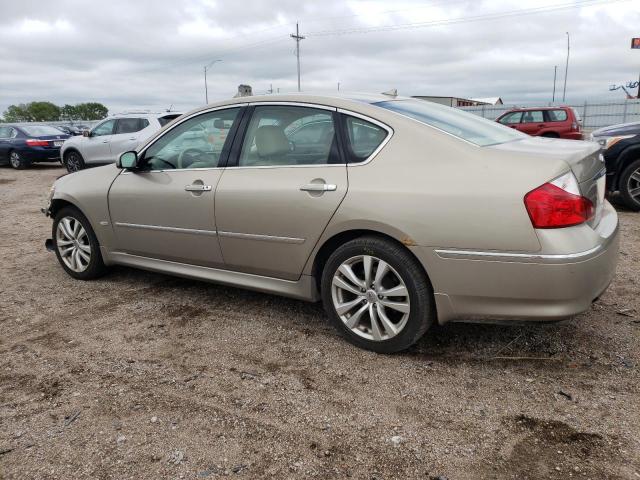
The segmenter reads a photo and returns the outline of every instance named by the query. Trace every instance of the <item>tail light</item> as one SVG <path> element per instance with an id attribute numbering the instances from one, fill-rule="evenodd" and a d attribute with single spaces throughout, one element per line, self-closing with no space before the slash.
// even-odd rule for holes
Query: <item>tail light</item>
<path id="1" fill-rule="evenodd" d="M 32 147 L 35 146 L 49 146 L 49 142 L 45 140 L 33 139 L 27 139 L 26 142 L 27 145 Z"/>
<path id="2" fill-rule="evenodd" d="M 571 125 L 571 130 L 576 132 L 580 131 L 578 122 L 574 121 L 573 121 Z"/>
<path id="3" fill-rule="evenodd" d="M 570 171 L 552 181 L 544 184 L 524 196 L 524 203 L 534 228 L 559 228 L 577 225 L 589 221 L 594 215 L 594 206 L 591 201 L 580 194 L 578 183 L 574 175 Z"/>

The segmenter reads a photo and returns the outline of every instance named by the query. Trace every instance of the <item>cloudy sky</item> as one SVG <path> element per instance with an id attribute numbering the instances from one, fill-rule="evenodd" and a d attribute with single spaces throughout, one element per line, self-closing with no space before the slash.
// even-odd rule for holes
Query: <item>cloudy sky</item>
<path id="1" fill-rule="evenodd" d="M 572 38 L 566 101 L 579 103 L 587 99 L 623 99 L 622 91 L 609 92 L 609 85 L 637 80 L 640 70 L 640 50 L 630 50 L 631 37 L 640 35 L 640 0 L 435 0 L 415 1 L 333 0 L 311 1 L 289 0 L 150 0 L 94 2 L 65 0 L 2 1 L 0 9 L 0 113 L 10 104 L 46 99 L 59 104 L 97 101 L 106 104 L 112 113 L 133 108 L 157 109 L 171 106 L 181 110 L 204 104 L 203 66 L 215 59 L 223 60 L 211 67 L 208 77 L 210 101 L 231 97 L 240 83 L 251 84 L 255 93 L 266 93 L 271 85 L 282 92 L 296 91 L 296 62 L 292 34 L 297 20 L 306 39 L 301 42 L 302 90 L 335 93 L 339 81 L 341 91 L 381 92 L 396 87 L 401 95 L 435 95 L 469 97 L 501 96 L 508 103 L 548 102 L 552 94 L 554 65 L 558 65 L 557 87 L 561 96 L 564 77 L 567 30 Z"/>

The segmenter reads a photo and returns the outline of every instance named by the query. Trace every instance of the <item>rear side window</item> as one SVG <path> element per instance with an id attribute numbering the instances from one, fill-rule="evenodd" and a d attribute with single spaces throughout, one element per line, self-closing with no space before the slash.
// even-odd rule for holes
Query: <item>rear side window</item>
<path id="1" fill-rule="evenodd" d="M 134 133 L 139 131 L 149 125 L 148 120 L 139 118 L 124 118 L 118 120 L 115 133 L 118 134 Z"/>
<path id="2" fill-rule="evenodd" d="M 544 121 L 543 111 L 524 111 L 522 119 L 522 123 L 543 123 Z"/>
<path id="3" fill-rule="evenodd" d="M 546 112 L 548 117 L 548 121 L 553 122 L 562 122 L 567 120 L 567 112 L 564 110 L 549 110 Z"/>
<path id="4" fill-rule="evenodd" d="M 343 115 L 343 121 L 346 131 L 346 135 L 349 157 L 349 163 L 355 163 L 364 161 L 373 154 L 373 153 L 381 144 L 388 135 L 387 130 L 375 124 L 359 118 L 347 115 Z"/>

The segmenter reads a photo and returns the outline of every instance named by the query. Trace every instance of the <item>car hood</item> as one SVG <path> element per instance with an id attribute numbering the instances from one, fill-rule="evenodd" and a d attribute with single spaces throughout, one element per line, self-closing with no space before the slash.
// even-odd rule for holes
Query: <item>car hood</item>
<path id="1" fill-rule="evenodd" d="M 56 190 L 56 194 L 64 192 L 66 190 L 72 190 L 77 185 L 86 185 L 112 183 L 121 171 L 115 164 L 110 164 L 104 166 L 86 169 L 71 173 L 66 174 L 60 177 L 53 183 Z"/>
<path id="2" fill-rule="evenodd" d="M 599 144 L 594 142 L 537 137 L 529 137 L 519 140 L 488 147 L 517 154 L 536 157 L 539 162 L 562 160 L 568 164 L 579 182 L 590 180 L 602 170 L 604 166 L 600 153 L 601 149 Z"/>

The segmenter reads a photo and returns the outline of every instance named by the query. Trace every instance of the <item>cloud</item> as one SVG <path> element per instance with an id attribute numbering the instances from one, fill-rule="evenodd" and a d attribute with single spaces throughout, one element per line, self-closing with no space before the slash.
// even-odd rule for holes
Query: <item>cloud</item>
<path id="1" fill-rule="evenodd" d="M 396 87 L 403 95 L 449 95 L 465 97 L 501 96 L 509 103 L 549 102 L 551 95 L 554 65 L 558 65 L 558 90 L 563 88 L 567 30 L 571 33 L 571 54 L 566 100 L 579 103 L 587 99 L 623 99 L 621 92 L 608 92 L 608 85 L 637 79 L 640 52 L 628 48 L 640 19 L 640 2 L 616 1 L 549 12 L 487 19 L 479 17 L 517 10 L 568 4 L 568 0 L 521 1 L 516 3 L 505 0 L 432 0 L 427 3 L 414 1 L 328 0 L 317 2 L 247 0 L 240 2 L 201 0 L 143 0 L 132 2 L 117 0 L 89 4 L 68 0 L 54 2 L 33 0 L 3 5 L 3 27 L 0 31 L 0 112 L 10 104 L 46 99 L 60 104 L 99 100 L 113 111 L 135 108 L 190 108 L 204 103 L 203 67 L 214 59 L 223 59 L 208 71 L 209 98 L 216 100 L 233 96 L 239 83 L 250 83 L 258 94 L 271 88 L 294 92 L 296 85 L 295 43 L 290 37 L 298 20 L 306 39 L 301 42 L 302 83 L 304 91 L 335 92 L 339 81 L 341 90 L 377 92 Z M 459 18 L 475 19 L 463 22 L 394 30 L 324 35 L 326 31 L 363 29 L 421 22 L 448 21 Z"/>

